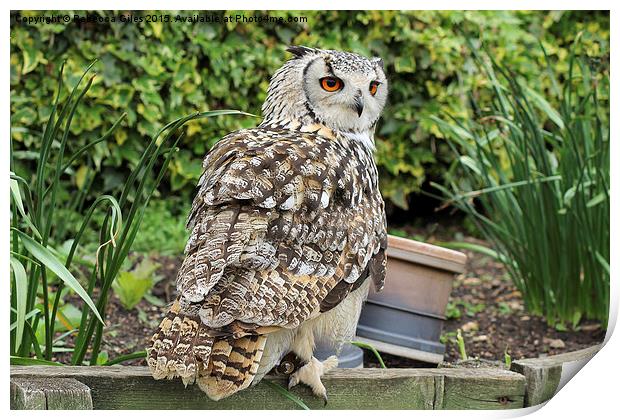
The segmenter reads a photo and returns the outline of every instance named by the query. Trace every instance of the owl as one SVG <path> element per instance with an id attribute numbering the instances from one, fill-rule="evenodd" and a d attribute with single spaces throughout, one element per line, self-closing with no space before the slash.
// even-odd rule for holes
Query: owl
<path id="1" fill-rule="evenodd" d="M 287 49 L 293 56 L 272 76 L 262 110 L 264 119 L 257 128 L 240 130 L 223 137 L 207 155 L 186 227 L 191 231 L 176 282 L 178 295 L 152 338 L 146 358 L 154 379 L 179 377 L 185 385 L 195 382 L 213 401 L 224 398 L 255 384 L 286 357 L 293 361 L 294 370 L 289 376 L 289 388 L 304 383 L 327 402 L 327 393 L 320 377 L 338 364 L 337 356 L 342 346 L 354 337 L 359 315 L 371 284 L 379 291 L 384 285 L 387 238 L 384 203 L 379 190 L 378 173 L 374 158 L 374 131 L 387 99 L 388 85 L 381 58 L 366 58 L 353 53 L 296 46 Z M 330 344 L 334 355 L 322 362 L 313 356 L 316 341 Z"/>

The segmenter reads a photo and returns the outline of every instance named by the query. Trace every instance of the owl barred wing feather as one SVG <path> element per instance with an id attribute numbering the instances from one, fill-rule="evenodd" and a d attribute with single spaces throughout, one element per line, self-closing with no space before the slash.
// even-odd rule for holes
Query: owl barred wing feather
<path id="1" fill-rule="evenodd" d="M 250 385 L 256 372 L 267 334 L 282 328 L 295 328 L 305 321 L 333 308 L 370 276 L 379 289 L 384 281 L 386 239 L 383 202 L 378 191 L 376 167 L 369 152 L 341 140 L 335 141 L 322 133 L 259 128 L 235 132 L 222 139 L 208 155 L 188 222 L 191 235 L 186 247 L 186 256 L 176 281 L 180 296 L 154 336 L 147 360 L 156 378 L 179 376 L 187 383 L 195 380 L 211 398 L 220 399 Z"/>
<path id="2" fill-rule="evenodd" d="M 254 269 L 274 268 L 283 263 L 295 274 L 333 275 L 338 261 L 333 257 L 347 252 L 344 270 L 349 282 L 357 280 L 360 264 L 371 257 L 365 251 L 371 241 L 376 242 L 382 239 L 374 234 L 384 232 L 383 205 L 378 191 L 376 169 L 369 154 L 356 153 L 345 143 L 333 141 L 311 133 L 302 133 L 285 130 L 254 129 L 241 131 L 225 137 L 208 156 L 205 162 L 205 170 L 188 222 L 192 232 L 186 248 L 187 254 L 204 244 L 207 237 L 212 241 L 205 251 L 212 269 L 205 272 L 212 277 L 208 280 L 196 275 L 196 270 L 190 271 L 188 276 L 179 275 L 179 289 L 189 301 L 200 300 L 220 278 L 225 266 L 247 267 L 254 262 Z M 367 206 L 360 205 L 365 194 L 371 196 Z M 321 256 L 325 259 L 313 261 Z M 352 263 L 357 258 L 359 264 Z M 373 243 L 376 253 L 377 244 Z"/>

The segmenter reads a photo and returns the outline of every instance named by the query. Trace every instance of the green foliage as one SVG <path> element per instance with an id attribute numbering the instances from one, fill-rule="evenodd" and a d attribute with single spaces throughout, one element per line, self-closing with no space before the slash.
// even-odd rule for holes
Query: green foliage
<path id="1" fill-rule="evenodd" d="M 512 359 L 509 353 L 508 352 L 508 348 L 506 348 L 504 354 L 504 365 L 507 370 L 509 370 L 511 366 Z"/>
<path id="2" fill-rule="evenodd" d="M 94 58 L 102 59 L 96 67 L 98 75 L 78 111 L 82 117 L 71 125 L 71 149 L 84 145 L 87 138 L 100 135 L 123 110 L 128 116 L 110 139 L 95 146 L 89 154 L 73 161 L 68 169 L 70 183 L 81 191 L 87 184 L 92 168 L 102 169 L 93 181 L 93 194 L 119 192 L 128 173 L 135 167 L 146 144 L 145 137 L 150 137 L 162 123 L 200 109 L 233 108 L 259 114 L 271 74 L 287 59 L 286 45 L 297 44 L 354 51 L 384 58 L 390 82 L 390 102 L 377 131 L 377 155 L 383 195 L 399 206 L 407 208 L 407 196 L 431 179 L 441 184 L 453 161 L 438 124 L 427 117 L 443 114 L 465 117 L 469 90 L 473 85 L 481 100 L 490 98 L 490 91 L 483 89 L 484 77 L 477 69 L 464 41 L 472 36 L 488 47 L 496 59 L 523 77 L 534 90 L 544 95 L 554 88 L 550 79 L 539 76 L 545 58 L 538 46 L 540 40 L 553 60 L 553 72 L 566 73 L 567 47 L 579 31 L 584 31 L 583 42 L 590 56 L 605 58 L 609 53 L 609 12 L 513 11 L 271 11 L 273 17 L 307 16 L 307 22 L 276 24 L 190 24 L 150 22 L 131 24 L 91 22 L 43 25 L 12 24 L 11 32 L 11 92 L 12 136 L 19 158 L 14 172 L 24 177 L 35 164 L 31 151 L 40 145 L 38 132 L 52 109 L 47 99 L 54 91 L 53 75 L 62 56 L 69 58 L 65 79 L 70 85 L 79 78 L 82 68 Z M 256 120 L 218 117 L 207 127 L 196 121 L 188 122 L 187 135 L 180 144 L 181 151 L 172 159 L 161 193 L 189 196 L 199 176 L 201 159 L 213 144 L 225 134 L 236 129 L 256 125 Z M 43 12 L 19 12 L 23 16 L 40 16 Z M 210 12 L 224 16 L 235 12 Z M 132 12 L 141 17 L 152 12 Z M 65 98 L 69 91 L 63 88 L 61 96 Z M 91 12 L 107 16 L 113 12 Z M 193 15 L 190 11 L 177 14 Z"/>
<path id="3" fill-rule="evenodd" d="M 292 401 L 303 410 L 310 410 L 308 406 L 303 402 L 303 400 L 298 397 L 289 390 L 276 383 L 272 381 L 267 379 L 263 379 L 262 382 L 263 382 L 286 398 Z"/>
<path id="4" fill-rule="evenodd" d="M 392 235 L 405 238 L 408 238 L 409 236 L 408 232 L 402 229 L 394 228 L 389 228 L 388 231 L 389 234 Z"/>
<path id="5" fill-rule="evenodd" d="M 483 245 L 472 243 L 456 241 L 443 242 L 439 241 L 434 244 L 440 246 L 447 248 L 462 250 L 467 250 L 477 252 L 477 253 L 491 257 L 495 259 L 502 260 L 502 256 L 495 250 L 490 248 Z"/>
<path id="6" fill-rule="evenodd" d="M 513 310 L 512 309 L 507 303 L 503 302 L 499 302 L 497 305 L 498 312 L 502 315 L 508 315 L 512 314 Z"/>
<path id="7" fill-rule="evenodd" d="M 37 157 L 29 181 L 15 173 L 16 157 L 11 143 L 11 311 L 11 354 L 15 363 L 34 354 L 38 360 L 50 361 L 54 352 L 71 351 L 73 364 L 83 364 L 87 351 L 90 351 L 90 365 L 100 362 L 99 353 L 109 290 L 121 267 L 138 232 L 145 208 L 163 176 L 180 138 L 172 142 L 171 137 L 186 123 L 202 118 L 227 114 L 243 114 L 236 111 L 216 111 L 197 113 L 177 119 L 163 126 L 151 139 L 128 178 L 121 181 L 122 187 L 119 200 L 109 195 L 99 195 L 89 201 L 85 199 L 93 184 L 85 180 L 85 190 L 78 191 L 60 179 L 67 174 L 72 163 L 114 134 L 115 129 L 126 115 L 121 115 L 102 136 L 94 140 L 83 141 L 83 145 L 70 155 L 67 145 L 74 121 L 81 120 L 80 105 L 93 85 L 93 76 L 82 83 L 94 64 L 93 62 L 74 83 L 70 93 L 61 101 L 63 66 L 59 68 L 56 91 L 40 140 L 30 152 Z M 86 277 L 86 287 L 74 276 L 78 268 L 75 263 L 76 253 L 84 238 L 84 232 L 93 228 L 93 215 L 100 211 L 104 214 L 103 219 L 97 226 L 98 240 L 93 262 L 80 267 L 91 272 Z M 69 289 L 85 303 L 80 311 L 75 306 L 62 302 Z M 55 347 L 66 335 L 77 331 L 74 349 Z M 68 223 L 59 207 L 81 216 L 79 223 Z M 161 161 L 159 170 L 154 170 L 155 163 Z M 71 196 L 72 200 L 62 201 L 65 196 Z"/>
<path id="8" fill-rule="evenodd" d="M 108 351 L 101 351 L 98 356 L 96 361 L 95 365 L 105 365 L 108 361 L 109 356 L 107 352 Z"/>
<path id="9" fill-rule="evenodd" d="M 577 325 L 583 316 L 606 323 L 609 309 L 610 195 L 609 78 L 607 65 L 586 56 L 587 49 L 577 42 L 567 61 L 568 68 L 561 80 L 556 80 L 552 71 L 547 74 L 557 88 L 557 107 L 553 106 L 505 66 L 488 62 L 488 56 L 478 57 L 478 63 L 495 93 L 493 102 L 475 102 L 470 119 L 435 120 L 454 143 L 455 160 L 459 163 L 465 177 L 450 181 L 449 187 L 437 186 L 450 201 L 474 218 L 482 231 L 499 251 L 499 257 L 505 264 L 530 311 L 545 316 L 549 325 L 564 324 Z"/>
<path id="10" fill-rule="evenodd" d="M 146 358 L 146 351 L 137 351 L 139 352 L 135 352 L 128 354 L 123 355 L 116 358 L 112 360 L 107 361 L 102 365 L 109 366 L 117 364 L 118 364 L 125 361 L 138 359 L 142 359 Z"/>
<path id="11" fill-rule="evenodd" d="M 447 332 L 444 331 L 440 336 L 440 340 L 439 338 L 440 343 L 445 344 L 452 343 L 456 343 L 456 333 L 455 331 L 451 331 Z"/>
<path id="12" fill-rule="evenodd" d="M 61 363 L 40 359 L 24 357 L 15 356 L 11 355 L 10 358 L 10 364 L 13 365 L 31 366 L 38 365 L 50 365 L 57 366 L 62 365 Z"/>
<path id="13" fill-rule="evenodd" d="M 451 301 L 450 300 L 446 306 L 446 308 L 445 315 L 447 319 L 460 319 L 462 315 L 462 314 L 458 306 L 458 305 Z"/>
<path id="14" fill-rule="evenodd" d="M 75 251 L 89 217 L 87 216 L 79 232 L 75 230 L 73 244 L 68 254 L 63 256 L 59 249 L 56 234 L 60 229 L 52 229 L 59 221 L 57 210 L 57 198 L 61 189 L 60 177 L 66 162 L 66 147 L 69 131 L 80 103 L 92 85 L 92 76 L 79 91 L 81 83 L 92 66 L 92 63 L 75 83 L 64 103 L 59 103 L 59 94 L 62 84 L 62 66 L 59 73 L 57 93 L 43 131 L 37 160 L 35 181 L 33 185 L 13 172 L 14 154 L 10 156 L 12 169 L 10 177 L 11 193 L 11 266 L 13 274 L 11 281 L 11 320 L 17 327 L 11 330 L 11 355 L 27 357 L 33 349 L 39 359 L 51 359 L 61 291 L 65 286 L 77 294 L 92 312 L 93 323 L 103 324 L 100 308 L 96 307 L 90 295 L 69 270 Z M 106 234 L 115 235 L 121 223 L 121 217 L 117 201 L 110 197 L 101 197 L 101 201 L 108 201 L 111 220 L 108 231 L 101 232 L 102 241 L 106 238 Z M 103 136 L 95 141 L 105 141 L 123 117 L 121 116 Z M 51 289 L 54 285 L 56 289 L 52 302 Z M 110 242 L 101 242 L 101 247 L 105 248 Z"/>
<path id="15" fill-rule="evenodd" d="M 465 343 L 460 329 L 457 330 L 456 339 L 457 343 L 461 360 L 464 361 L 468 360 L 468 356 L 465 347 Z"/>
<path id="16" fill-rule="evenodd" d="M 142 299 L 145 295 L 152 287 L 156 281 L 155 272 L 161 265 L 146 257 L 142 261 L 137 264 L 135 268 L 129 271 L 120 271 L 118 276 L 112 284 L 113 289 L 124 307 L 128 310 L 133 309 Z"/>
<path id="17" fill-rule="evenodd" d="M 136 237 L 133 247 L 133 251 L 146 253 L 155 252 L 162 254 L 168 254 L 177 256 L 182 254 L 189 234 L 185 228 L 185 222 L 186 218 L 189 213 L 189 203 L 181 203 L 176 200 L 171 200 L 158 199 L 153 201 L 145 211 L 141 228 Z"/>
<path id="18" fill-rule="evenodd" d="M 458 300 L 448 302 L 446 309 L 445 316 L 449 319 L 457 319 L 461 318 L 463 312 L 470 317 L 474 317 L 480 312 L 484 311 L 486 305 L 482 302 L 474 304 L 470 302 L 460 299 L 456 299 Z"/>

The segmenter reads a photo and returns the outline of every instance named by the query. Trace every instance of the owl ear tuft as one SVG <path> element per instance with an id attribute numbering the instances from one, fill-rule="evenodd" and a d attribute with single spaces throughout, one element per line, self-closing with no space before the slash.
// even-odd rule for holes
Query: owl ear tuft
<path id="1" fill-rule="evenodd" d="M 382 70 L 385 70 L 383 59 L 379 57 L 374 57 L 371 60 L 374 64 L 378 65 Z"/>
<path id="2" fill-rule="evenodd" d="M 294 58 L 300 58 L 307 54 L 315 52 L 316 51 L 312 48 L 307 47 L 303 46 L 290 46 L 285 50 L 291 53 L 296 57 Z"/>

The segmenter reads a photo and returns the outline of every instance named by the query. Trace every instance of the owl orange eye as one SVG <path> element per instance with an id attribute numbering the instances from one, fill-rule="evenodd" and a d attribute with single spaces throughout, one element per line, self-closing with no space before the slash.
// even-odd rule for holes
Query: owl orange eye
<path id="1" fill-rule="evenodd" d="M 334 92 L 343 88 L 344 83 L 339 79 L 334 77 L 326 77 L 319 80 L 322 88 L 326 91 L 330 92 Z"/>
<path id="2" fill-rule="evenodd" d="M 376 94 L 378 87 L 380 83 L 375 81 L 374 81 L 370 83 L 369 90 L 370 94 L 373 96 Z"/>

